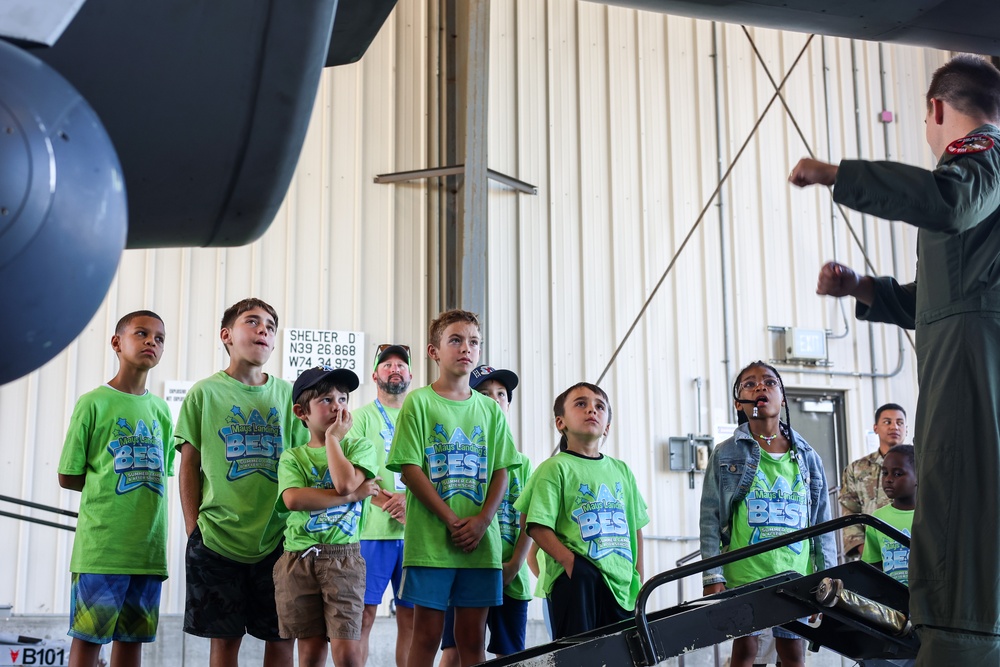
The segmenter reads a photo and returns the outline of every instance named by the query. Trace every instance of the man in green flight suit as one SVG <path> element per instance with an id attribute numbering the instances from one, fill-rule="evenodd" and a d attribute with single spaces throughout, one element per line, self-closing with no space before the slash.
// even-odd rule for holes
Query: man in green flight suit
<path id="1" fill-rule="evenodd" d="M 860 276 L 846 266 L 831 262 L 821 269 L 816 292 L 837 297 L 854 296 L 858 319 L 886 322 L 915 329 L 920 393 L 917 406 L 914 442 L 917 454 L 918 482 L 910 563 L 911 616 L 921 641 L 917 667 L 1000 663 L 1000 424 L 1000 126 L 1000 72 L 986 60 L 973 56 L 958 56 L 934 72 L 927 94 L 926 140 L 940 161 L 933 171 L 897 163 L 842 160 L 838 166 L 804 158 L 788 176 L 794 185 L 832 184 L 834 201 L 880 218 L 901 220 L 918 228 L 917 281 L 902 286 L 891 277 Z"/>

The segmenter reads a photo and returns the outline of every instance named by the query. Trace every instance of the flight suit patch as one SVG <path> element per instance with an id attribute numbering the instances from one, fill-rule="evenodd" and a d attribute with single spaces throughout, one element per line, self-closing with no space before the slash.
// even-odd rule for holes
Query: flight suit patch
<path id="1" fill-rule="evenodd" d="M 988 150 L 994 146 L 994 141 L 991 137 L 981 134 L 974 134 L 955 140 L 947 146 L 946 151 L 952 155 L 961 155 L 982 152 Z"/>

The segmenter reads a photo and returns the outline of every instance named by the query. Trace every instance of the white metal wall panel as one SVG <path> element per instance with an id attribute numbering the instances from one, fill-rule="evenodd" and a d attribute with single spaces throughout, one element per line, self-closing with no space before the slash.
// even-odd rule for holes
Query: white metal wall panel
<path id="1" fill-rule="evenodd" d="M 819 158 L 884 157 L 930 166 L 933 160 L 922 141 L 923 93 L 931 70 L 946 59 L 942 53 L 904 47 L 885 47 L 887 102 L 898 118 L 888 128 L 888 150 L 876 113 L 882 109 L 878 45 L 815 36 L 781 92 L 805 139 L 801 138 L 741 28 L 574 1 L 495 0 L 491 41 L 490 166 L 540 186 L 538 198 L 519 194 L 516 208 L 505 191 L 491 194 L 488 341 L 504 341 L 500 350 L 487 343 L 488 362 L 515 369 L 522 379 L 513 407 L 517 440 L 537 464 L 555 445 L 551 398 L 578 379 L 596 380 L 716 188 L 718 170 L 726 171 L 767 105 L 772 103 L 722 189 L 602 383 L 611 395 L 615 416 L 606 451 L 631 463 L 652 511 L 648 536 L 696 537 L 700 488 L 688 489 L 686 474 L 668 471 L 666 439 L 730 421 L 732 375 L 750 360 L 775 357 L 777 338 L 768 325 L 844 330 L 840 304 L 815 295 L 816 273 L 823 262 L 834 257 L 863 269 L 863 261 L 825 190 L 794 190 L 784 181 L 793 163 L 811 149 Z M 901 374 L 881 380 L 782 371 L 788 387 L 844 390 L 852 457 L 862 454 L 875 403 L 896 400 L 912 411 L 916 401 L 916 370 L 908 342 Z M 897 267 L 893 267 L 888 222 L 867 220 L 868 250 L 878 272 L 913 276 L 915 232 L 895 223 Z M 853 320 L 853 304 L 844 304 L 851 332 L 829 346 L 836 373 L 863 373 L 874 370 L 867 326 Z M 750 28 L 749 33 L 775 81 L 782 81 L 809 36 Z M 895 328 L 873 325 L 874 369 L 883 373 L 894 368 L 898 346 Z M 693 542 L 655 541 L 647 548 L 647 571 L 664 570 L 697 545 Z M 722 330 L 722 269 L 727 270 L 732 334 L 727 352 Z M 720 129 L 716 134 L 715 58 L 719 60 Z M 720 249 L 723 234 L 729 249 L 724 268 Z M 859 122 L 855 118 L 855 67 L 857 71 Z M 860 216 L 850 214 L 851 222 L 861 234 Z M 828 83 L 824 85 L 824 48 Z"/>
<path id="2" fill-rule="evenodd" d="M 596 381 L 704 208 L 703 219 L 602 382 L 611 397 L 615 417 L 606 450 L 632 464 L 653 518 L 647 536 L 696 537 L 700 486 L 689 490 L 686 474 L 668 471 L 667 438 L 711 429 L 730 419 L 732 374 L 750 360 L 775 356 L 775 340 L 767 325 L 845 329 L 840 305 L 813 293 L 820 263 L 835 256 L 860 269 L 862 258 L 825 190 L 793 190 L 785 182 L 789 168 L 807 150 L 779 100 L 773 104 L 715 200 L 709 198 L 774 92 L 741 28 L 571 0 L 496 0 L 492 1 L 489 166 L 539 186 L 538 197 L 491 185 L 485 362 L 515 369 L 522 378 L 512 408 L 516 439 L 537 465 L 557 442 L 550 409 L 555 395 L 578 380 Z M 4 494 L 74 508 L 79 497 L 56 487 L 56 463 L 75 398 L 112 375 L 116 366 L 107 341 L 120 313 L 151 306 L 167 320 L 167 350 L 149 385 L 159 393 L 166 379 L 200 379 L 227 363 L 216 332 L 223 308 L 246 295 L 255 294 L 277 306 L 283 325 L 364 330 L 370 343 L 410 343 L 418 385 L 434 375 L 423 353 L 428 311 L 436 301 L 439 228 L 429 214 L 438 204 L 439 184 L 420 182 L 390 186 L 372 184 L 373 174 L 438 165 L 439 81 L 437 8 L 432 0 L 402 0 L 361 63 L 325 73 L 296 176 L 276 221 L 261 240 L 245 248 L 127 251 L 106 302 L 79 339 L 45 368 L 0 389 Z M 940 52 L 885 46 L 887 107 L 897 115 L 884 137 L 878 45 L 816 37 L 783 90 L 788 106 L 818 157 L 886 157 L 929 166 L 933 159 L 922 140 L 923 92 L 931 71 L 946 58 Z M 12 602 L 19 613 L 66 612 L 70 535 L 0 517 L 0 528 L 15 545 L 0 552 L 0 603 Z M 905 342 L 903 371 L 887 380 L 782 371 L 788 387 L 845 390 L 852 457 L 861 454 L 875 401 L 896 400 L 912 411 L 917 397 L 913 350 Z M 875 324 L 871 349 L 868 326 L 854 321 L 852 304 L 845 305 L 850 332 L 829 346 L 836 372 L 892 371 L 898 346 L 895 329 Z M 886 221 L 867 220 L 869 252 L 878 272 L 913 276 L 915 233 L 896 223 L 894 250 Z M 808 36 L 751 28 L 749 33 L 776 80 L 782 80 Z M 163 613 L 181 611 L 183 542 L 174 483 L 170 579 L 165 590 Z M 667 569 L 697 543 L 657 540 L 647 546 L 647 573 Z M 724 286 L 731 318 L 728 351 L 722 326 Z M 352 401 L 358 406 L 375 396 L 369 379 Z M 267 371 L 279 372 L 280 341 Z M 860 122 L 854 118 L 856 69 Z M 860 234 L 861 216 L 848 214 Z"/>
<path id="3" fill-rule="evenodd" d="M 427 60 L 429 2 L 401 2 L 360 63 L 325 71 L 295 177 L 274 223 L 260 241 L 242 248 L 126 251 L 106 300 L 77 341 L 45 367 L 18 381 L 0 387 L 0 421 L 5 429 L 0 455 L 5 470 L 2 494 L 75 510 L 80 495 L 57 487 L 56 469 L 69 416 L 77 397 L 113 376 L 117 364 L 108 343 L 118 316 L 132 310 L 151 307 L 166 321 L 167 343 L 160 365 L 150 373 L 149 389 L 162 395 L 164 380 L 200 380 L 228 363 L 217 334 L 223 308 L 246 296 L 257 295 L 277 307 L 280 329 L 287 326 L 365 331 L 369 360 L 379 342 L 406 342 L 417 348 L 413 373 L 425 378 L 428 368 L 419 347 L 424 338 L 428 306 L 422 283 L 428 269 L 424 239 L 427 229 L 425 184 L 390 186 L 373 184 L 374 174 L 426 166 L 428 99 L 434 69 Z M 67 613 L 69 604 L 68 562 L 73 537 L 68 532 L 0 517 L 0 528 L 9 546 L 0 551 L 0 603 L 12 603 L 17 613 Z M 170 579 L 165 584 L 162 613 L 183 612 L 183 528 L 175 478 L 170 485 L 171 506 Z M 369 367 L 357 371 L 366 381 L 353 400 L 357 406 L 375 397 Z M 265 371 L 280 374 L 281 338 Z M 50 515 L 5 504 L 3 508 L 47 519 Z"/>

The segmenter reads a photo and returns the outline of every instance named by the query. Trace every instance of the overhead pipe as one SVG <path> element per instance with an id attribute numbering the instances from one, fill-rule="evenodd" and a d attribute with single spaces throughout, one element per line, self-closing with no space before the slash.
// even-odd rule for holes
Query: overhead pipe
<path id="1" fill-rule="evenodd" d="M 871 372 L 851 371 L 835 371 L 816 369 L 799 369 L 794 372 L 805 374 L 821 375 L 838 377 L 867 378 L 871 379 L 873 387 L 873 403 L 877 405 L 876 394 L 876 380 L 893 378 L 903 370 L 906 353 L 903 330 L 897 326 L 898 356 L 896 364 L 891 372 L 877 372 L 874 368 L 874 338 L 873 329 L 870 324 L 870 340 L 873 368 Z M 894 226 L 890 225 L 890 241 L 892 249 L 892 255 L 893 273 L 898 275 L 896 253 L 896 236 Z M 859 155 L 860 153 L 860 113 L 857 103 L 858 96 L 857 89 L 857 67 L 852 67 L 855 82 L 856 117 L 858 129 Z M 882 64 L 882 46 L 879 44 L 879 63 L 882 79 L 883 108 L 885 108 L 885 76 Z M 888 144 L 888 131 L 885 127 L 884 134 L 884 139 L 886 143 L 886 156 L 889 157 Z M 854 63 L 854 44 L 852 40 L 852 66 Z M 862 248 L 866 255 L 868 248 Z M 866 233 L 862 236 L 867 239 Z"/>
<path id="2" fill-rule="evenodd" d="M 720 263 L 722 324 L 724 352 L 723 356 L 724 374 L 727 382 L 731 375 L 729 311 L 729 277 L 727 269 L 729 260 L 729 253 L 727 241 L 727 227 L 724 214 L 724 193 L 720 187 L 717 197 L 717 206 L 720 241 Z M 712 42 L 713 76 L 715 114 L 715 128 L 717 159 L 717 182 L 721 183 L 723 176 L 722 127 L 722 113 L 720 77 L 720 61 L 718 33 L 721 25 L 712 21 Z M 735 406 L 729 405 L 730 420 L 735 419 Z"/>
<path id="3" fill-rule="evenodd" d="M 887 110 L 888 97 L 886 91 L 886 72 L 884 64 L 884 45 L 879 43 L 878 48 L 882 110 Z M 897 224 L 889 221 L 890 249 L 891 253 L 892 275 L 899 275 L 899 270 L 897 258 Z M 905 355 L 904 335 L 902 328 L 896 327 L 897 340 L 900 353 L 900 363 L 895 374 L 902 370 L 902 361 Z M 885 159 L 890 161 L 892 157 L 890 147 L 888 123 L 883 123 L 883 135 Z"/>
<path id="4" fill-rule="evenodd" d="M 823 72 L 823 91 L 825 107 L 828 111 L 831 107 L 829 91 L 829 66 L 827 60 L 827 40 L 826 36 L 821 36 L 821 65 Z M 831 236 L 833 261 L 839 261 L 836 227 L 837 216 L 836 215 L 837 209 L 831 197 L 830 202 Z M 843 299 L 837 300 L 844 329 L 842 333 L 829 335 L 828 339 L 841 339 L 847 337 L 850 332 L 850 325 Z M 827 162 L 833 162 L 832 145 L 831 114 L 827 111 L 825 124 L 827 152 Z"/>
<path id="5" fill-rule="evenodd" d="M 873 327 L 869 325 L 870 348 L 872 372 L 852 371 L 838 371 L 818 369 L 793 369 L 795 373 L 836 377 L 865 378 L 873 380 L 873 399 L 875 395 L 875 380 L 892 378 L 903 370 L 906 351 L 903 330 L 897 327 L 898 357 L 892 372 L 876 372 L 874 364 L 874 355 L 875 351 Z M 854 83 L 855 113 L 858 153 L 861 154 L 861 126 L 855 44 L 852 39 L 851 46 L 852 74 Z M 825 36 L 821 40 L 821 56 L 822 60 L 824 101 L 827 109 L 831 108 L 828 81 L 828 63 Z M 836 236 L 836 206 L 831 197 L 831 223 L 834 255 L 833 260 L 838 262 Z M 846 337 L 850 330 L 844 304 L 844 299 L 838 299 L 844 322 L 845 329 L 843 334 L 827 335 L 828 339 L 838 339 Z M 879 44 L 879 63 L 882 87 L 882 101 L 884 109 L 886 102 L 885 75 L 882 57 L 882 45 Z M 826 130 L 828 152 L 828 161 L 833 162 L 830 113 L 827 113 Z M 892 247 L 893 274 L 898 274 L 896 263 L 896 238 L 894 226 L 890 225 L 890 240 Z M 867 257 L 867 226 L 863 231 L 862 250 Z M 885 151 L 888 158 L 888 129 L 884 128 Z M 865 216 L 861 216 L 864 224 Z"/>
<path id="6" fill-rule="evenodd" d="M 859 158 L 863 154 L 862 137 L 862 126 L 858 74 L 857 51 L 857 41 L 852 39 L 850 43 L 851 49 L 852 83 L 854 98 L 854 104 L 856 139 L 856 151 Z M 872 402 L 878 406 L 878 389 L 875 374 L 877 370 L 875 358 L 875 345 L 874 324 L 869 322 L 868 327 L 869 358 L 871 370 Z M 861 231 L 862 251 L 866 257 L 870 257 L 868 237 L 868 216 L 861 213 Z"/>

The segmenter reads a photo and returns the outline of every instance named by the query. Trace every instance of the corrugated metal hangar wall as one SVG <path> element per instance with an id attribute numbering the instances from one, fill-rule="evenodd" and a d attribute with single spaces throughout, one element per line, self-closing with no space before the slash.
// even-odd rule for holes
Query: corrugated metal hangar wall
<path id="1" fill-rule="evenodd" d="M 537 197 L 491 185 L 485 363 L 514 369 L 521 377 L 511 420 L 520 447 L 538 463 L 556 443 L 550 403 L 571 382 L 598 380 L 691 228 L 701 221 L 602 381 L 612 400 L 615 418 L 606 451 L 631 463 L 651 511 L 650 537 L 696 537 L 701 480 L 690 490 L 687 473 L 669 471 L 666 440 L 731 421 L 729 391 L 735 372 L 750 360 L 775 358 L 780 337 L 767 327 L 827 329 L 846 336 L 829 341 L 833 375 L 797 372 L 797 366 L 780 366 L 788 388 L 843 392 L 849 457 L 862 455 L 875 404 L 893 399 L 911 410 L 917 401 L 913 350 L 890 328 L 857 324 L 850 309 L 813 293 L 820 264 L 835 257 L 860 269 L 865 261 L 825 190 L 794 191 L 784 180 L 793 163 L 811 149 L 819 158 L 881 157 L 930 166 L 934 161 L 923 140 L 923 95 L 930 73 L 947 58 L 940 52 L 716 24 L 571 0 L 493 0 L 490 32 L 489 167 L 539 186 Z M 150 390 L 162 394 L 165 381 L 201 379 L 226 365 L 217 326 L 224 307 L 251 294 L 275 304 L 284 327 L 363 331 L 369 359 L 380 342 L 406 343 L 422 351 L 428 315 L 437 311 L 442 185 L 435 180 L 393 185 L 374 184 L 374 174 L 439 165 L 440 29 L 437 0 L 402 0 L 361 63 L 325 72 L 297 173 L 280 214 L 263 239 L 246 248 L 127 251 L 106 302 L 76 342 L 38 372 L 0 388 L 2 494 L 75 510 L 79 495 L 57 487 L 56 468 L 65 431 L 76 397 L 111 377 L 117 368 L 108 343 L 117 317 L 133 309 L 152 308 L 167 322 L 167 348 L 150 377 Z M 19 613 L 67 613 L 71 533 L 0 517 L 7 548 L 0 550 L 0 600 Z M 878 273 L 913 276 L 916 234 L 903 226 L 850 215 Z M 163 614 L 183 609 L 183 542 L 176 482 L 172 483 L 170 577 L 163 592 Z M 697 543 L 662 538 L 648 542 L 646 573 L 667 570 Z M 414 355 L 415 386 L 434 379 L 428 358 Z M 777 101 L 766 69 L 780 82 L 802 52 Z M 357 407 L 375 397 L 370 379 L 352 400 Z M 267 371 L 281 374 L 281 337 Z M 862 374 L 893 372 L 902 353 L 900 373 L 874 380 Z M 716 199 L 711 197 L 721 177 L 734 164 Z"/>

